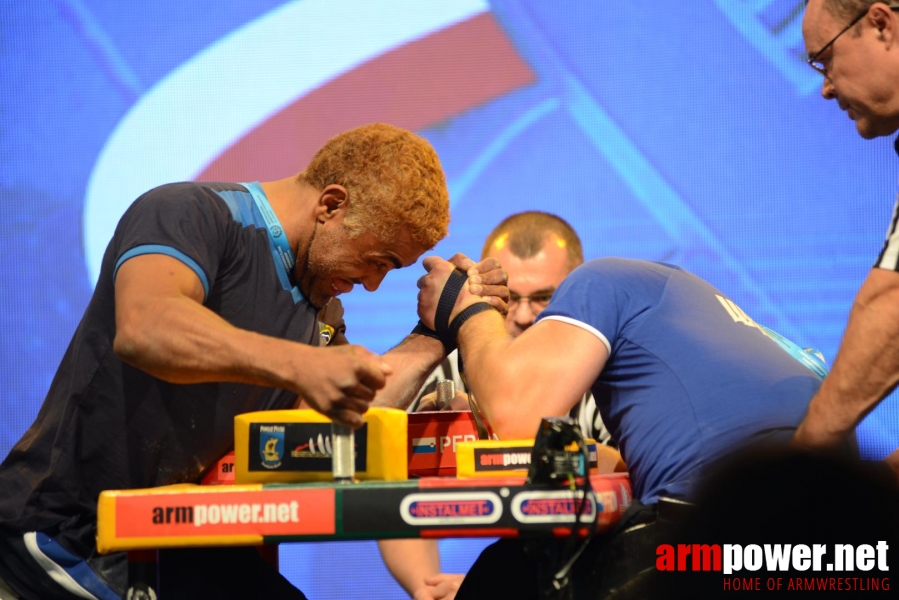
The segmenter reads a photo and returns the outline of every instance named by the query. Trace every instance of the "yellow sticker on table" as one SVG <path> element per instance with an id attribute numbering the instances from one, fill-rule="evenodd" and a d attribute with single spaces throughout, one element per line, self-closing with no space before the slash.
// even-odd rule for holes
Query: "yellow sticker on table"
<path id="1" fill-rule="evenodd" d="M 463 441 L 458 444 L 456 450 L 457 476 L 461 478 L 492 477 L 509 476 L 529 471 L 534 443 L 533 438 L 524 440 L 489 440 Z M 585 442 L 588 451 L 590 472 L 596 472 L 597 464 L 597 442 L 588 438 Z M 577 451 L 577 446 L 573 444 L 564 449 L 573 452 Z"/>
<path id="2" fill-rule="evenodd" d="M 248 413 L 235 417 L 235 483 L 276 482 L 285 483 L 333 480 L 332 467 L 333 444 L 330 419 L 313 410 L 285 410 Z M 408 479 L 407 440 L 408 413 L 397 409 L 371 408 L 363 416 L 363 427 L 354 432 L 355 477 L 360 480 L 400 481 Z"/>

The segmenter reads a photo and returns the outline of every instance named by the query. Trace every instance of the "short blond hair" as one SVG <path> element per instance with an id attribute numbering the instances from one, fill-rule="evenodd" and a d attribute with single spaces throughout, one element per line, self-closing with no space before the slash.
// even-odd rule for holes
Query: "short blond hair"
<path id="1" fill-rule="evenodd" d="M 426 140 L 406 130 L 378 122 L 346 131 L 330 139 L 315 155 L 298 179 L 320 190 L 337 183 L 347 189 L 349 196 L 348 210 L 344 222 L 351 238 L 364 232 L 371 233 L 384 242 L 393 239 L 403 231 L 409 232 L 414 241 L 430 249 L 448 234 L 449 214 L 449 197 L 444 174 L 437 154 Z"/>
<path id="2" fill-rule="evenodd" d="M 550 235 L 555 235 L 558 240 L 563 243 L 567 253 L 569 272 L 584 262 L 581 241 L 572 227 L 563 219 L 555 215 L 539 211 L 526 211 L 509 216 L 493 229 L 486 239 L 482 251 L 482 259 L 500 244 L 504 247 L 508 247 L 511 253 L 521 259 L 527 259 L 537 254 L 542 250 Z"/>

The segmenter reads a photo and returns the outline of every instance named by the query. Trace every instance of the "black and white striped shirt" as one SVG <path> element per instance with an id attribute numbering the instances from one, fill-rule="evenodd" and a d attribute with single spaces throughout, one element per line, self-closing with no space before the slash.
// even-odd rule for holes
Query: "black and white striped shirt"
<path id="1" fill-rule="evenodd" d="M 897 198 L 883 248 L 874 266 L 878 268 L 899 271 L 899 231 L 897 231 L 897 221 L 899 221 L 899 196 Z M 897 154 L 899 156 L 899 137 L 897 137 L 893 144 Z"/>
<path id="2" fill-rule="evenodd" d="M 572 409 L 569 416 L 576 419 L 582 433 L 585 437 L 593 439 L 602 444 L 617 448 L 617 445 L 604 425 L 592 394 L 588 391 Z M 446 357 L 429 376 L 415 400 L 408 409 L 409 413 L 417 410 L 420 401 L 423 396 L 436 391 L 437 382 L 448 379 L 453 381 L 457 390 L 467 393 L 467 389 L 460 375 L 458 365 L 458 351 L 454 351 Z"/>

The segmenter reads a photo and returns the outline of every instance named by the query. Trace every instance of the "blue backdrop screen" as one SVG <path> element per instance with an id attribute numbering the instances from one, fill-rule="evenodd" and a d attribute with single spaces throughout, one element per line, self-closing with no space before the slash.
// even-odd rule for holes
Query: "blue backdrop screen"
<path id="1" fill-rule="evenodd" d="M 888 139 L 864 143 L 837 106 L 820 98 L 820 77 L 803 63 L 802 0 L 706 0 L 673 4 L 651 19 L 641 2 L 458 0 L 436 3 L 401 0 L 216 1 L 124 3 L 100 0 L 9 1 L 0 5 L 0 246 L 0 325 L 4 334 L 0 351 L 0 457 L 6 454 L 34 417 L 92 291 L 102 253 L 122 212 L 139 194 L 160 183 L 183 180 L 270 180 L 298 172 L 321 143 L 342 129 L 381 120 L 418 131 L 436 147 L 448 176 L 453 216 L 449 235 L 434 253 L 477 255 L 489 229 L 511 212 L 534 209 L 557 213 L 577 227 L 589 258 L 612 255 L 674 262 L 713 282 L 755 319 L 833 360 L 856 291 L 879 252 L 896 193 L 895 159 Z M 400 596 L 371 543 L 291 545 L 282 552 L 283 571 L 312 597 L 353 597 L 361 579 L 346 579 L 346 564 L 365 572 L 366 594 L 371 598 Z M 375 295 L 359 291 L 345 298 L 350 340 L 381 352 L 398 342 L 414 325 L 417 267 L 391 274 Z M 881 458 L 899 446 L 899 401 L 890 397 L 857 430 L 864 457 Z M 483 542 L 443 542 L 444 570 L 464 572 Z"/>

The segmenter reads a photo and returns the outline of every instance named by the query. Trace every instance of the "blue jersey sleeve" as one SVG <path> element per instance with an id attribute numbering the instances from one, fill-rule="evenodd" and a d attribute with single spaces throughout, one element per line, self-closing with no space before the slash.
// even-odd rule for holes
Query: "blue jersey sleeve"
<path id="1" fill-rule="evenodd" d="M 233 223 L 230 211 L 218 195 L 198 184 L 185 183 L 165 185 L 148 192 L 133 203 L 119 223 L 112 241 L 116 259 L 115 272 L 129 259 L 146 254 L 161 254 L 170 256 L 182 262 L 194 271 L 204 287 L 204 295 L 207 296 L 228 253 L 229 226 Z"/>
<path id="2" fill-rule="evenodd" d="M 654 308 L 663 292 L 667 278 L 664 273 L 652 268 L 650 263 L 614 258 L 604 258 L 587 262 L 573 271 L 558 288 L 549 305 L 539 316 L 539 320 L 551 319 L 570 323 L 591 331 L 604 342 L 610 353 L 614 352 L 617 341 L 626 336 L 629 323 L 633 317 Z"/>

